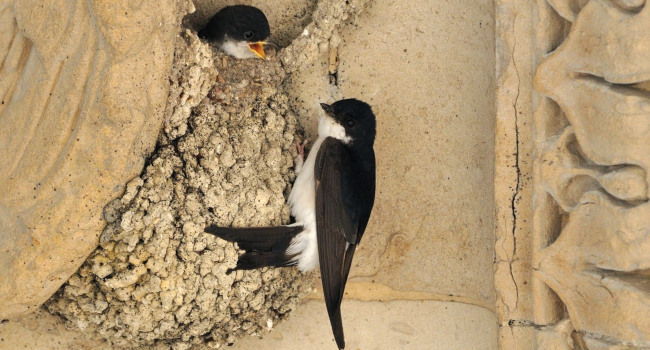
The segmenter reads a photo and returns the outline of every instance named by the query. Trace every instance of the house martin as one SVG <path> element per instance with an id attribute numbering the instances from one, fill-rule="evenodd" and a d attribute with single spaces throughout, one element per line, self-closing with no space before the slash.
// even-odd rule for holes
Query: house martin
<path id="1" fill-rule="evenodd" d="M 273 267 L 296 266 L 304 273 L 319 266 L 326 305 L 335 339 L 340 350 L 345 347 L 340 307 L 354 253 L 365 231 L 373 206 L 375 194 L 375 156 L 373 147 L 376 131 L 376 118 L 369 105 L 356 99 L 344 99 L 331 104 L 320 104 L 325 113 L 319 118 L 318 137 L 304 162 L 303 145 L 298 145 L 299 153 L 296 166 L 297 177 L 288 199 L 295 222 L 289 225 L 273 227 L 239 228 L 227 228 L 211 225 L 204 230 L 226 240 L 237 243 L 240 249 L 245 251 L 239 258 L 235 269 L 253 269 L 269 266 Z"/>

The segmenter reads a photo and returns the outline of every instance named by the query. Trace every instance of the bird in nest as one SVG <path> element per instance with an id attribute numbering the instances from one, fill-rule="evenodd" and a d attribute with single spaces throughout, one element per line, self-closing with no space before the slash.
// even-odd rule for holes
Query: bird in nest
<path id="1" fill-rule="evenodd" d="M 270 34 L 270 28 L 268 20 L 262 11 L 255 7 L 244 5 L 236 5 L 226 7 L 217 12 L 210 20 L 205 27 L 198 32 L 199 37 L 214 43 L 218 47 L 227 54 L 236 58 L 242 59 L 258 57 L 256 58 L 266 59 L 266 54 L 264 49 Z"/>

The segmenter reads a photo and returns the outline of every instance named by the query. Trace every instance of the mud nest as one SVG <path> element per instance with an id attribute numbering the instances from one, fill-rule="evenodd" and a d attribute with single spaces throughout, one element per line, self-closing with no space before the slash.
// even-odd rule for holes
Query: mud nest
<path id="1" fill-rule="evenodd" d="M 141 175 L 129 182 L 124 195 L 107 206 L 104 214 L 108 223 L 100 239 L 101 244 L 78 271 L 46 305 L 48 311 L 62 316 L 74 327 L 93 332 L 117 346 L 157 348 L 188 349 L 200 344 L 216 349 L 246 334 L 259 334 L 289 313 L 309 285 L 309 278 L 292 268 L 240 271 L 228 275 L 225 270 L 235 266 L 238 254 L 237 246 L 202 232 L 205 226 L 214 223 L 224 226 L 255 226 L 284 224 L 290 220 L 285 198 L 294 177 L 292 170 L 297 129 L 297 121 L 281 88 L 285 74 L 278 60 L 235 60 L 222 55 L 187 30 L 178 40 L 164 127 L 155 150 Z"/>

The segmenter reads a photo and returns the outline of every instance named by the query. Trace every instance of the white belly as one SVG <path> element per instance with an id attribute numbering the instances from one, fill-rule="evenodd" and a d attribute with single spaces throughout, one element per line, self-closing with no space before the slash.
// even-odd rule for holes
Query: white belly
<path id="1" fill-rule="evenodd" d="M 319 137 L 315 142 L 303 166 L 294 183 L 294 185 L 288 199 L 291 209 L 292 214 L 296 220 L 296 224 L 302 225 L 305 229 L 293 239 L 287 253 L 292 254 L 298 254 L 296 258 L 298 268 L 303 272 L 309 271 L 319 266 L 318 255 L 316 229 L 315 204 L 315 190 L 314 167 L 318 151 L 325 138 Z"/>
<path id="2" fill-rule="evenodd" d="M 315 187 L 314 168 L 317 155 L 320 148 L 326 137 L 333 137 L 345 143 L 349 143 L 353 140 L 346 135 L 345 129 L 331 118 L 323 115 L 319 120 L 319 124 L 318 129 L 319 137 L 314 143 L 304 164 L 296 179 L 288 200 L 291 207 L 292 214 L 296 220 L 296 224 L 304 226 L 304 230 L 293 239 L 287 253 L 290 254 L 297 254 L 296 259 L 298 268 L 303 272 L 309 271 L 315 268 L 319 265 L 315 209 Z"/>

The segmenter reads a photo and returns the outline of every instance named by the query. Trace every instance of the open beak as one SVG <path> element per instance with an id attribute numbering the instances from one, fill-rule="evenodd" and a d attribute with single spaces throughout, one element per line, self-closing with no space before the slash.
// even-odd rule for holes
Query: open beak
<path id="1" fill-rule="evenodd" d="M 265 44 L 266 46 L 266 42 L 262 41 L 258 41 L 260 42 L 254 42 L 248 43 L 249 47 L 250 50 L 255 53 L 258 57 L 262 59 L 266 59 L 266 55 L 264 49 Z"/>

